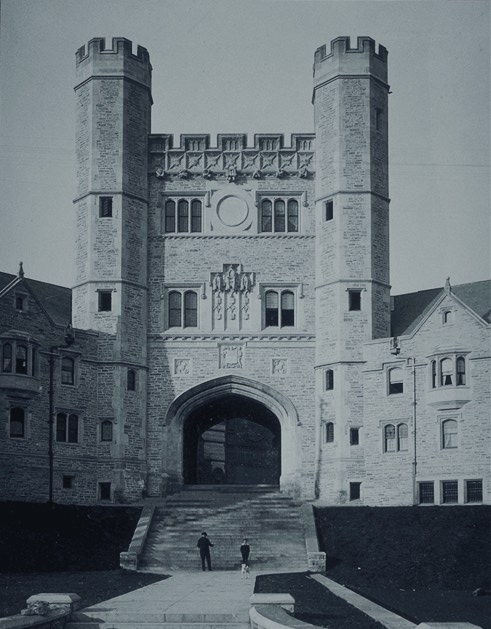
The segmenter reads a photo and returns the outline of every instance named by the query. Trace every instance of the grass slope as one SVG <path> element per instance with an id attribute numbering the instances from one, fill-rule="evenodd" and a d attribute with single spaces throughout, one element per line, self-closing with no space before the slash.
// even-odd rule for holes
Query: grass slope
<path id="1" fill-rule="evenodd" d="M 360 507 L 316 508 L 316 522 L 321 549 L 327 553 L 327 576 L 347 585 L 359 587 L 377 587 L 422 590 L 473 590 L 479 587 L 491 589 L 490 559 L 491 555 L 491 507 L 482 505 L 460 507 L 398 507 L 378 508 Z"/>

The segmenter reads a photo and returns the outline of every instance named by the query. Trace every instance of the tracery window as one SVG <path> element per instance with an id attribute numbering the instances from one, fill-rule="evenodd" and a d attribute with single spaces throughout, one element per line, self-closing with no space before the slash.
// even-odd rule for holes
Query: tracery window
<path id="1" fill-rule="evenodd" d="M 164 206 L 164 223 L 163 227 L 165 233 L 197 233 L 202 232 L 202 200 L 193 198 L 181 198 L 177 199 L 166 199 Z"/>
<path id="2" fill-rule="evenodd" d="M 392 424 L 387 424 L 384 428 L 384 452 L 391 452 L 408 451 L 408 427 L 406 423 L 401 423 L 396 425 Z"/>
<path id="3" fill-rule="evenodd" d="M 168 323 L 169 327 L 181 327 L 185 328 L 198 326 L 198 297 L 196 292 L 191 290 L 184 291 L 178 290 L 172 290 L 168 296 Z"/>
<path id="4" fill-rule="evenodd" d="M 299 232 L 299 204 L 297 199 L 291 198 L 278 198 L 272 197 L 262 199 L 260 209 L 260 231 L 265 233 L 270 232 L 278 233 L 291 232 Z"/>
<path id="5" fill-rule="evenodd" d="M 56 442 L 74 443 L 78 443 L 79 439 L 79 419 L 77 414 L 61 412 L 56 415 Z"/>
<path id="6" fill-rule="evenodd" d="M 295 324 L 295 300 L 294 293 L 290 290 L 267 290 L 264 298 L 265 310 L 265 327 L 293 327 Z"/>

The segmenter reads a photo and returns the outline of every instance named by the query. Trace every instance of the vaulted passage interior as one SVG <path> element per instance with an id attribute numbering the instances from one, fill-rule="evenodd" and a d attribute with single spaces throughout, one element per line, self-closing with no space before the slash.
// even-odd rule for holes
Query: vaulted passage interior
<path id="1" fill-rule="evenodd" d="M 183 446 L 183 463 L 184 483 L 189 484 L 278 484 L 281 472 L 281 430 L 280 423 L 276 416 L 261 403 L 238 394 L 227 394 L 207 402 L 190 412 L 184 423 Z"/>

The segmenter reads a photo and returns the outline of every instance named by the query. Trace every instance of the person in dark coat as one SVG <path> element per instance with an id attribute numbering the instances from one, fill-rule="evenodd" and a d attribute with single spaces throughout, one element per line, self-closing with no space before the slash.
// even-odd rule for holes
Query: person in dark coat
<path id="1" fill-rule="evenodd" d="M 248 561 L 250 552 L 250 546 L 248 542 L 247 538 L 244 538 L 240 547 L 240 550 L 242 558 L 242 563 L 246 565 L 248 565 Z"/>
<path id="2" fill-rule="evenodd" d="M 197 545 L 199 549 L 201 560 L 202 566 L 202 570 L 205 571 L 205 559 L 207 564 L 209 572 L 212 570 L 211 565 L 210 548 L 215 545 L 209 540 L 206 532 L 203 532 L 198 540 Z"/>

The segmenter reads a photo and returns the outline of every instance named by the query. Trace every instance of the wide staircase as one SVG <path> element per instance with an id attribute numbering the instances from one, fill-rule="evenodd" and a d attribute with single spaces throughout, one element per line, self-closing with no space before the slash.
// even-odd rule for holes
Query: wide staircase
<path id="1" fill-rule="evenodd" d="M 206 531 L 214 546 L 211 550 L 212 568 L 216 570 L 232 570 L 240 568 L 241 560 L 239 547 L 243 538 L 247 538 L 251 547 L 250 564 L 252 570 L 307 570 L 307 561 L 304 532 L 299 502 L 271 487 L 265 486 L 190 486 L 168 498 L 162 506 L 157 506 L 139 565 L 140 570 L 166 573 L 178 571 L 201 570 L 201 565 L 197 543 L 202 531 Z"/>

